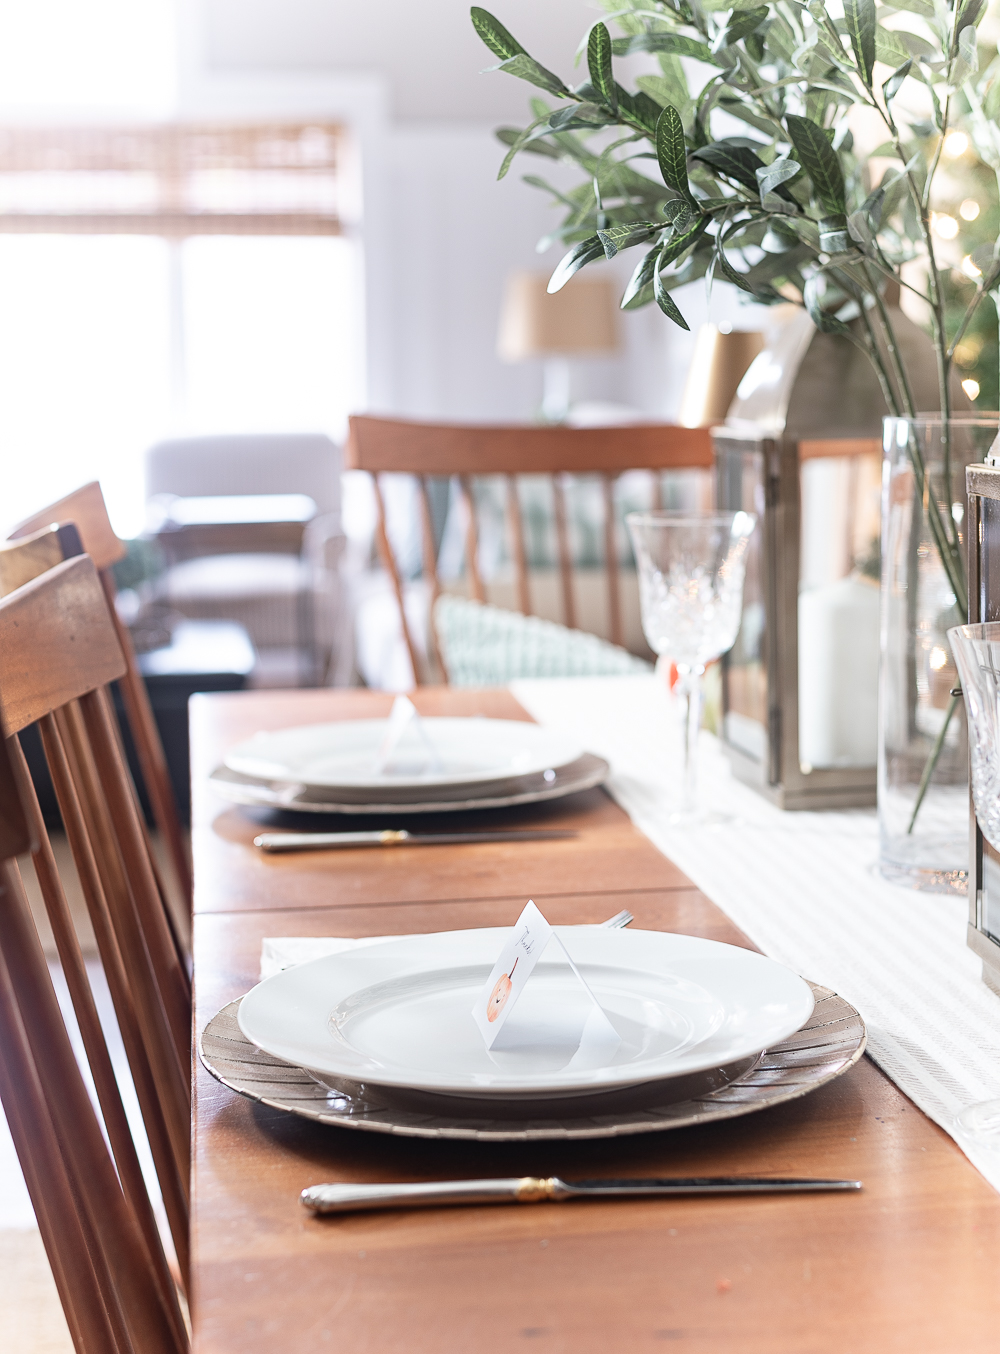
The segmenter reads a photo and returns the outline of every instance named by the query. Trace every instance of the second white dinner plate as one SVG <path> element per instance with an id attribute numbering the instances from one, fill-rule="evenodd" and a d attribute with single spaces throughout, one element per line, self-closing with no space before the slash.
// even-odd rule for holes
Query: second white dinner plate
<path id="1" fill-rule="evenodd" d="M 621 1040 L 616 1052 L 587 1058 L 579 1042 L 579 1026 L 589 1007 L 585 991 L 552 944 L 539 961 L 492 1050 L 487 1049 L 470 1012 L 510 931 L 494 928 L 410 936 L 333 955 L 289 969 L 262 982 L 242 1000 L 238 1018 L 243 1035 L 267 1053 L 321 1074 L 380 1085 L 478 1098 L 560 1096 L 630 1086 L 719 1067 L 752 1055 L 796 1031 L 813 1011 L 810 985 L 786 968 L 752 951 L 684 935 L 579 925 L 558 931 Z"/>
<path id="2" fill-rule="evenodd" d="M 565 734 L 524 721 L 484 718 L 430 718 L 410 726 L 403 734 L 384 770 L 378 770 L 378 757 L 390 723 L 387 719 L 342 721 L 259 733 L 226 753 L 225 765 L 242 775 L 323 787 L 362 787 L 380 791 L 401 789 L 410 786 L 451 786 L 545 772 L 576 760 L 584 752 L 577 741 Z"/>

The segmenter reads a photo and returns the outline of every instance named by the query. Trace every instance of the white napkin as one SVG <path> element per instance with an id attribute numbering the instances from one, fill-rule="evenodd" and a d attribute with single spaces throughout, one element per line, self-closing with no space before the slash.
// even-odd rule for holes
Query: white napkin
<path id="1" fill-rule="evenodd" d="M 362 938 L 316 937 L 284 937 L 264 938 L 262 942 L 260 968 L 260 979 L 264 980 L 284 970 L 306 962 L 360 946 L 400 939 L 399 935 Z"/>

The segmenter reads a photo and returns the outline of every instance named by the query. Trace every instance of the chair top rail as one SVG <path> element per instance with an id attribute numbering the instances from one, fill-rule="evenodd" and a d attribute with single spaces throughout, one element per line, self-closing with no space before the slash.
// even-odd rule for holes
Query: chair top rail
<path id="1" fill-rule="evenodd" d="M 0 694 L 0 718 L 12 734 L 68 702 L 123 676 L 126 667 L 93 559 L 83 554 L 57 565 L 0 601 L 0 654 L 4 655 L 7 676 Z"/>
<path id="2" fill-rule="evenodd" d="M 126 548 L 113 530 L 99 482 L 92 481 L 52 504 L 26 518 L 11 531 L 9 539 L 20 539 L 53 524 L 71 522 L 76 525 L 85 550 L 92 558 L 98 571 L 103 571 L 126 556 Z"/>
<path id="3" fill-rule="evenodd" d="M 73 523 L 55 523 L 25 537 L 0 545 L 0 597 L 5 596 L 67 559 L 84 553 L 78 531 Z"/>
<path id="4" fill-rule="evenodd" d="M 635 469 L 661 470 L 710 469 L 714 465 L 709 430 L 653 423 L 593 428 L 575 428 L 528 425 L 476 425 L 442 424 L 365 416 L 351 416 L 345 454 L 345 468 L 366 470 L 375 473 L 403 473 L 437 475 L 495 474 L 618 473 Z"/>

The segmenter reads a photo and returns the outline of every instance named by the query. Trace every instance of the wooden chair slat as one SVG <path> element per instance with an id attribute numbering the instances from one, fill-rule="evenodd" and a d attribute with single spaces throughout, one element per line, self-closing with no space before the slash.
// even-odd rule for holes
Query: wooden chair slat
<path id="1" fill-rule="evenodd" d="M 512 543 L 512 553 L 515 565 L 519 607 L 522 614 L 528 616 L 532 615 L 527 560 L 524 542 L 523 523 L 516 476 L 507 474 L 507 507 Z"/>
<path id="2" fill-rule="evenodd" d="M 184 1328 L 174 1288 L 127 1119 L 68 904 L 43 818 L 19 741 L 16 737 L 7 740 L 14 771 L 38 846 L 32 851 L 32 860 L 94 1082 L 106 1130 L 121 1184 L 142 1232 L 149 1260 L 158 1281 L 165 1309 L 170 1312 L 178 1339 L 183 1338 Z"/>
<path id="3" fill-rule="evenodd" d="M 90 555 L 98 571 L 104 571 L 126 556 L 126 547 L 113 531 L 99 482 L 92 481 L 72 493 L 40 510 L 17 525 L 10 533 L 10 540 L 22 539 L 54 524 L 71 522 L 76 526 L 85 551 Z"/>
<path id="4" fill-rule="evenodd" d="M 178 814 L 166 758 L 145 683 L 139 670 L 130 632 L 119 617 L 115 601 L 115 589 L 111 575 L 104 571 L 99 576 L 106 596 L 110 616 L 127 665 L 120 683 L 120 690 L 140 767 L 155 821 L 163 837 L 185 899 L 190 903 L 193 893 L 193 878 Z"/>
<path id="5" fill-rule="evenodd" d="M 112 866 L 116 862 L 100 839 L 107 820 L 88 800 L 94 784 L 75 761 L 68 727 L 65 740 L 56 716 L 47 716 L 38 726 L 75 866 L 86 903 L 126 1053 L 182 1275 L 188 1273 L 188 1202 L 189 1142 L 183 1114 L 176 1111 L 176 1096 L 167 1093 L 168 1084 L 159 1081 L 144 1029 L 150 1006 L 155 1007 L 142 946 L 121 946 L 111 907 L 118 912 L 128 908 L 128 900 L 122 898 L 124 878 L 119 861 L 117 880 Z M 131 977 L 139 976 L 139 991 L 136 995 Z M 100 867 L 93 845 L 96 841 L 100 850 Z"/>
<path id="6" fill-rule="evenodd" d="M 28 905 L 14 871 L 4 868 L 4 905 L 0 910 L 0 952 L 7 981 L 3 985 L 16 1002 L 25 1040 L 14 1039 L 30 1056 L 41 1083 L 46 1107 L 72 1187 L 87 1250 L 108 1319 L 115 1349 L 141 1349 L 152 1354 L 176 1354 L 178 1344 L 151 1271 L 139 1227 L 125 1199 L 71 1047 Z M 108 1343 L 86 1346 L 96 1354 L 108 1347 Z"/>
<path id="7" fill-rule="evenodd" d="M 464 475 L 458 477 L 466 520 L 466 565 L 469 575 L 470 590 L 474 599 L 480 602 L 485 602 L 485 591 L 479 569 L 478 531 L 474 495 L 470 478 Z"/>
<path id="8" fill-rule="evenodd" d="M 606 473 L 602 478 L 604 505 L 605 561 L 608 590 L 609 616 L 609 625 L 612 644 L 623 645 L 624 639 L 621 606 L 619 569 L 614 494 L 615 476 Z"/>
<path id="9" fill-rule="evenodd" d="M 554 518 L 563 605 L 564 623 L 571 628 L 576 628 L 576 614 L 572 575 L 572 557 L 570 551 L 564 486 L 560 474 L 552 474 L 551 479 L 554 509 Z"/>
<path id="10" fill-rule="evenodd" d="M 374 474 L 373 483 L 377 514 L 375 534 L 376 545 L 380 559 L 390 578 L 396 599 L 400 617 L 402 632 L 411 664 L 414 677 L 414 685 L 419 684 L 421 670 L 417 654 L 417 650 L 410 627 L 406 612 L 404 592 L 402 582 L 388 536 L 384 501 L 379 476 Z"/>
<path id="11" fill-rule="evenodd" d="M 4 679 L 0 692 L 0 717 L 8 731 L 16 733 L 59 706 L 123 676 L 125 665 L 97 578 L 93 562 L 85 555 L 57 565 L 0 601 L 0 659 L 3 663 Z M 66 649 L 72 653 L 72 664 L 60 660 Z M 31 647 L 20 642 L 27 632 L 31 635 Z M 58 587 L 46 586 L 49 578 L 58 579 Z"/>
<path id="12" fill-rule="evenodd" d="M 93 1261 L 77 1211 L 77 1203 L 20 1016 L 14 984 L 0 953 L 0 1098 L 75 1349 L 81 1354 L 103 1350 L 116 1354 L 122 1347 L 109 1321 Z M 7 908 L 16 888 L 12 864 L 0 862 L 0 908 Z"/>

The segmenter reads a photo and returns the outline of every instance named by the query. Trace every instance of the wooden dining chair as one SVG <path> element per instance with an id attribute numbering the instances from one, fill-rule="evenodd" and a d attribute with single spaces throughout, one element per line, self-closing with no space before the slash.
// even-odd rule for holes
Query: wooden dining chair
<path id="1" fill-rule="evenodd" d="M 110 1154 L 70 1042 L 14 857 L 29 850 L 42 861 L 47 856 L 36 810 L 22 797 L 26 782 L 15 761 L 20 747 L 15 738 L 5 739 L 0 723 L 0 1097 L 77 1354 L 180 1354 L 188 1348 L 186 1329 L 112 1071 L 111 1063 L 61 893 L 49 890 L 49 913 L 59 941 L 111 1148 Z"/>
<path id="2" fill-rule="evenodd" d="M 125 556 L 125 546 L 113 530 L 100 486 L 95 480 L 22 521 L 10 534 L 11 542 L 36 537 L 33 547 L 19 557 L 0 551 L 0 596 L 73 553 L 63 545 L 68 538 L 58 532 L 39 537 L 39 533 L 54 525 L 74 524 L 82 549 L 94 559 L 112 622 L 127 665 L 119 686 L 153 816 L 167 850 L 184 902 L 190 911 L 192 896 L 192 873 L 164 751 L 130 635 L 115 607 L 116 587 L 111 567 Z"/>
<path id="3" fill-rule="evenodd" d="M 38 728 L 79 882 L 85 899 L 128 1060 L 180 1268 L 187 1274 L 190 1104 L 190 981 L 157 883 L 133 785 L 123 758 L 107 685 L 123 677 L 126 665 L 98 573 L 90 556 L 81 555 L 58 564 L 0 600 L 0 717 L 11 736 L 33 724 Z M 17 738 L 8 739 L 37 842 L 33 862 L 87 1050 L 120 1177 L 141 1221 L 141 1180 L 129 1161 L 128 1136 L 110 1069 L 101 1051 L 99 1028 L 54 856 Z"/>
<path id="4" fill-rule="evenodd" d="M 547 475 L 551 482 L 564 624 L 575 629 L 577 617 L 564 483 L 566 475 L 601 477 L 604 506 L 604 558 L 607 577 L 610 638 L 614 644 L 623 644 L 623 627 L 614 502 L 615 481 L 626 471 L 712 470 L 713 460 L 709 430 L 661 424 L 647 424 L 592 428 L 532 425 L 501 426 L 441 424 L 353 415 L 345 450 L 345 468 L 369 471 L 373 480 L 377 513 L 376 543 L 380 558 L 390 578 L 415 679 L 419 685 L 423 666 L 405 608 L 402 577 L 388 537 L 381 474 L 404 473 L 415 477 L 419 492 L 424 573 L 431 586 L 431 607 L 440 592 L 428 484 L 430 476 L 456 477 L 465 515 L 465 563 L 470 593 L 476 601 L 485 601 L 486 594 L 478 563 L 478 533 L 472 481 L 475 476 L 504 475 L 507 483 L 507 520 L 520 612 L 531 615 L 529 575 L 517 481 L 520 475 Z M 655 476 L 658 507 L 661 480 Z"/>

